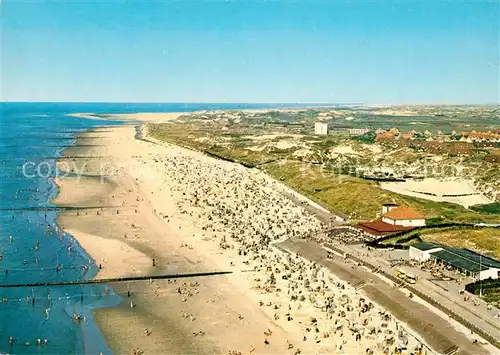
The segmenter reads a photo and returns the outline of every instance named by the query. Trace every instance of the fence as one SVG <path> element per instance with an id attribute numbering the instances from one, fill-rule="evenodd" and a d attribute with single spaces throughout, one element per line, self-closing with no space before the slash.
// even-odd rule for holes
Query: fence
<path id="1" fill-rule="evenodd" d="M 419 232 L 424 231 L 422 230 L 450 228 L 455 229 L 479 229 L 488 227 L 491 228 L 500 228 L 499 226 L 489 225 L 481 225 L 465 223 L 446 223 L 437 225 L 416 227 L 410 230 L 398 232 L 390 235 L 379 238 L 374 241 L 367 242 L 366 244 L 371 247 L 378 248 L 386 248 L 380 243 L 387 240 L 406 236 L 406 238 L 402 238 L 397 240 L 394 244 L 388 246 L 390 247 L 396 247 L 397 244 L 405 243 L 414 238 L 419 238 Z"/>
<path id="2" fill-rule="evenodd" d="M 480 289 L 484 291 L 486 290 L 495 289 L 500 289 L 500 279 L 485 279 L 487 280 L 475 281 L 477 282 L 467 284 L 465 287 L 466 290 L 471 293 L 474 294 Z"/>

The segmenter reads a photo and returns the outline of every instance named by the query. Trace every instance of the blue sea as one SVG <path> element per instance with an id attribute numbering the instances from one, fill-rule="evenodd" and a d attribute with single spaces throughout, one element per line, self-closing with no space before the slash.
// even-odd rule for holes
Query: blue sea
<path id="1" fill-rule="evenodd" d="M 109 124 L 109 122 L 71 117 L 66 114 L 83 112 L 104 113 L 164 112 L 185 112 L 209 109 L 233 109 L 290 107 L 294 105 L 238 104 L 186 104 L 180 103 L 156 104 L 51 103 L 0 103 L 0 194 L 1 198 L 0 215 L 0 285 L 82 280 L 91 279 L 98 272 L 94 262 L 70 235 L 59 229 L 55 221 L 58 211 L 49 201 L 57 194 L 57 188 L 51 181 L 57 175 L 55 160 L 65 148 L 74 144 L 74 135 L 93 127 Z M 120 304 L 120 297 L 110 292 L 105 296 L 105 285 L 73 286 L 0 288 L 0 353 L 23 354 L 94 354 L 111 352 L 102 334 L 93 320 L 92 309 Z M 85 321 L 75 322 L 71 317 L 75 313 L 85 317 Z M 41 345 L 37 345 L 37 339 L 41 339 Z M 13 342 L 8 341 L 13 336 Z"/>

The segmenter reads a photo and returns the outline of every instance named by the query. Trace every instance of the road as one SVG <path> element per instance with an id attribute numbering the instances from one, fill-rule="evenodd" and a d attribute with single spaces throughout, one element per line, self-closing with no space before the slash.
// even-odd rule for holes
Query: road
<path id="1" fill-rule="evenodd" d="M 327 252 L 322 245 L 311 240 L 295 239 L 290 239 L 276 246 L 281 249 L 298 254 L 307 259 L 318 263 L 326 267 L 339 278 L 359 287 L 372 300 L 390 311 L 396 318 L 405 322 L 413 330 L 418 333 L 431 348 L 440 353 L 448 353 L 456 348 L 458 354 L 488 354 L 487 350 L 479 344 L 475 344 L 461 332 L 455 329 L 452 324 L 442 318 L 427 306 L 408 297 L 408 291 L 397 288 L 363 267 L 357 267 L 350 260 L 346 261 L 338 255 L 332 259 L 327 259 Z"/>
<path id="2" fill-rule="evenodd" d="M 418 282 L 411 286 L 432 298 L 449 309 L 458 314 L 484 331 L 499 339 L 500 337 L 500 320 L 498 317 L 498 309 L 487 310 L 487 303 L 478 297 L 467 293 L 471 298 L 470 302 L 465 302 L 459 292 L 464 289 L 465 284 L 463 285 L 458 284 L 453 281 L 448 282 L 435 280 L 428 272 L 420 270 L 419 268 L 407 266 L 390 268 L 391 252 L 379 250 L 368 252 L 367 249 L 359 246 L 343 246 L 345 250 L 353 255 L 364 258 L 372 264 L 378 267 L 383 271 L 396 277 L 398 268 L 418 276 Z M 474 306 L 471 299 L 476 301 L 478 305 Z M 471 282 L 473 280 L 467 279 Z"/>
<path id="3" fill-rule="evenodd" d="M 498 348 L 500 348 L 500 318 L 496 317 L 497 310 L 487 310 L 485 302 L 477 297 L 469 295 L 479 303 L 478 307 L 463 301 L 463 295 L 458 294 L 459 289 L 464 289 L 459 285 L 454 285 L 449 284 L 444 286 L 428 279 L 428 275 L 423 275 L 421 270 L 413 268 L 410 272 L 419 276 L 419 282 L 411 286 L 430 298 L 429 302 L 439 303 L 440 309 L 450 310 L 456 315 L 455 319 L 468 328 L 476 327 L 481 331 L 489 335 L 488 340 Z M 336 247 L 351 255 L 357 255 L 362 261 L 370 263 L 374 268 L 378 268 L 388 275 L 396 276 L 398 268 L 390 268 L 391 257 L 387 250 L 369 250 L 358 245 L 342 245 L 337 243 Z M 303 245 L 297 240 L 289 240 L 279 247 L 293 252 L 298 248 L 305 248 L 301 254 L 310 260 L 320 260 L 322 264 L 332 262 L 325 259 L 326 253 L 322 246 L 312 241 Z M 296 204 L 301 206 L 308 212 L 314 215 L 326 225 L 336 225 L 340 224 L 335 214 L 318 208 L 312 204 L 305 203 L 291 194 L 284 194 Z M 353 285 L 362 281 L 380 279 L 372 274 L 365 274 L 361 277 L 352 272 L 346 272 L 337 264 L 331 271 L 342 279 L 350 281 Z M 480 354 L 480 349 L 470 348 L 470 341 L 461 334 L 457 341 L 463 353 Z M 434 312 L 430 311 L 429 307 L 417 308 L 429 316 L 429 319 L 435 319 L 438 324 L 443 325 L 442 319 Z M 449 350 L 456 344 L 443 340 L 442 344 L 431 345 L 435 350 L 442 351 Z M 401 318 L 395 314 L 397 318 L 406 320 L 412 313 L 403 313 Z M 411 307 L 423 306 L 416 302 L 412 302 Z M 408 259 L 408 251 L 397 251 L 404 254 Z M 453 339 L 457 335 L 450 332 Z M 365 291 L 371 286 L 364 286 Z M 372 294 L 378 293 L 372 289 Z M 394 297 L 392 290 L 389 294 Z M 472 322 L 472 327 L 467 326 Z M 433 344 L 432 339 L 428 344 Z M 320 239 L 325 237 L 320 235 Z M 409 298 L 405 294 L 405 299 Z M 415 328 L 416 331 L 421 332 Z"/>

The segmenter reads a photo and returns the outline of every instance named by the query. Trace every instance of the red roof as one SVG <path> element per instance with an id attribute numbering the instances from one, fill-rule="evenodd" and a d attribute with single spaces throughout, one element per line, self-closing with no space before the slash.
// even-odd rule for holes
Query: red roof
<path id="1" fill-rule="evenodd" d="M 401 231 L 410 230 L 414 227 L 407 227 L 396 225 L 394 225 L 378 220 L 375 221 L 367 222 L 360 222 L 356 227 L 370 234 L 378 236 L 381 235 L 387 235 L 396 233 Z"/>
<path id="2" fill-rule="evenodd" d="M 392 209 L 383 215 L 383 217 L 386 217 L 395 220 L 406 220 L 421 219 L 425 219 L 426 217 L 418 212 L 409 207 L 401 206 L 402 207 L 397 207 L 393 209 Z"/>

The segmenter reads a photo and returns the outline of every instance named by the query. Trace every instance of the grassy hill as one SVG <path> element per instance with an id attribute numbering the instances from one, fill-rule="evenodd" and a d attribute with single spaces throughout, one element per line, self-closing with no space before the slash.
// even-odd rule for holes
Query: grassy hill
<path id="1" fill-rule="evenodd" d="M 439 231 L 441 232 L 429 231 L 421 233 L 421 237 L 424 241 L 441 243 L 460 248 L 466 248 L 480 251 L 493 258 L 500 260 L 500 230 L 493 228 L 484 228 L 482 229 L 455 230 Z"/>
<path id="2" fill-rule="evenodd" d="M 274 148 L 260 151 L 249 149 L 251 141 L 244 136 L 253 132 L 245 128 L 237 132 L 223 132 L 220 128 L 216 129 L 212 127 L 212 123 L 188 122 L 165 124 L 152 124 L 148 125 L 151 135 L 158 139 L 182 146 L 216 155 L 221 158 L 235 161 L 251 166 L 256 166 L 265 171 L 271 176 L 322 205 L 333 212 L 337 211 L 349 215 L 355 220 L 368 220 L 378 218 L 382 205 L 389 202 L 410 206 L 427 216 L 430 223 L 451 222 L 485 222 L 498 223 L 498 215 L 490 213 L 490 208 L 484 209 L 469 210 L 457 204 L 442 202 L 438 202 L 402 195 L 379 188 L 378 183 L 351 176 L 343 175 L 325 169 L 320 165 L 301 162 L 299 158 L 290 158 L 292 150 Z"/>
<path id="3" fill-rule="evenodd" d="M 304 166 L 299 162 L 288 161 L 265 165 L 263 168 L 267 173 L 288 186 L 304 194 L 332 211 L 338 211 L 351 216 L 353 219 L 360 220 L 374 219 L 378 217 L 383 204 L 390 202 L 410 206 L 430 218 L 432 222 L 440 222 L 449 221 L 469 223 L 474 222 L 498 222 L 498 216 L 482 212 L 471 211 L 457 204 L 432 201 L 403 195 L 380 189 L 377 183 L 359 178 L 341 175 L 323 170 L 320 166 L 314 165 Z"/>

